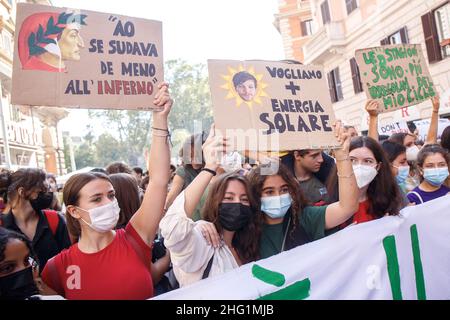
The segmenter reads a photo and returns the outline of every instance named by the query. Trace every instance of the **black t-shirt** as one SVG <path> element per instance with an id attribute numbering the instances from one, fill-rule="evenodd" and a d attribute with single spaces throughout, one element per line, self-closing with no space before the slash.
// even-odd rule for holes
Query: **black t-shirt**
<path id="1" fill-rule="evenodd" d="M 38 212 L 39 219 L 34 237 L 32 240 L 32 245 L 39 262 L 39 269 L 41 273 L 48 260 L 56 255 L 64 249 L 69 248 L 71 244 L 65 221 L 61 216 L 58 216 L 58 225 L 54 236 L 46 218 L 43 212 Z M 1 216 L 2 226 L 8 229 L 19 233 L 24 234 L 17 225 L 14 216 L 11 211 L 9 213 Z"/>

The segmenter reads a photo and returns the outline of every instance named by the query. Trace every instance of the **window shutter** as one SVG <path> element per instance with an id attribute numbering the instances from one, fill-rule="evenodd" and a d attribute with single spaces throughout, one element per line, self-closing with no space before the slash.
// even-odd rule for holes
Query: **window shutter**
<path id="1" fill-rule="evenodd" d="M 326 7 L 327 22 L 330 22 L 331 20 L 329 5 L 328 0 L 326 0 L 325 4 L 326 3 L 325 7 Z"/>
<path id="2" fill-rule="evenodd" d="M 323 23 L 324 25 L 330 22 L 331 20 L 329 7 L 328 2 L 327 0 L 321 4 L 321 10 Z"/>
<path id="3" fill-rule="evenodd" d="M 349 14 L 354 11 L 357 7 L 357 5 L 356 0 L 345 0 L 346 4 L 347 14 Z"/>
<path id="4" fill-rule="evenodd" d="M 437 32 L 433 15 L 433 12 L 429 12 L 421 17 L 422 21 L 423 32 L 424 32 L 425 43 L 427 51 L 429 63 L 437 62 L 443 59 L 442 58 Z"/>
<path id="5" fill-rule="evenodd" d="M 401 39 L 402 44 L 408 44 L 409 42 L 407 30 L 407 27 L 402 27 L 404 28 L 400 29 L 400 33 Z"/>
<path id="6" fill-rule="evenodd" d="M 306 23 L 305 21 L 301 21 L 301 28 L 302 36 L 306 36 L 308 35 L 307 30 Z"/>
<path id="7" fill-rule="evenodd" d="M 336 102 L 337 102 L 335 87 L 334 82 L 333 72 L 332 71 L 328 73 L 327 72 L 328 83 L 330 94 L 331 99 L 333 103 Z"/>
<path id="8" fill-rule="evenodd" d="M 350 14 L 352 10 L 352 4 L 351 2 L 353 1 L 349 0 L 345 0 L 346 4 L 347 13 Z"/>
<path id="9" fill-rule="evenodd" d="M 343 100 L 342 84 L 340 79 L 339 68 L 335 68 L 337 69 L 334 69 L 335 81 L 336 91 L 337 101 Z"/>
<path id="10" fill-rule="evenodd" d="M 359 68 L 358 66 L 355 58 L 352 58 L 350 61 L 351 72 L 352 76 L 353 85 L 355 94 L 359 93 L 363 91 L 360 75 Z"/>

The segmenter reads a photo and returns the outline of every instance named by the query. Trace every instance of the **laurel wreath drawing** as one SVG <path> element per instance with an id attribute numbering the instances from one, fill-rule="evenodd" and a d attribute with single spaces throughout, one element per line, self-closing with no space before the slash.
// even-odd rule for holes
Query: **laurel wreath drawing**
<path id="1" fill-rule="evenodd" d="M 43 54 L 47 51 L 43 48 L 46 44 L 55 43 L 55 39 L 64 29 L 68 22 L 76 22 L 82 25 L 86 25 L 86 22 L 83 20 L 88 16 L 83 14 L 78 14 L 68 13 L 62 12 L 58 17 L 56 24 L 52 16 L 48 21 L 45 29 L 41 24 L 36 32 L 31 32 L 28 38 L 29 52 L 30 56 Z"/>

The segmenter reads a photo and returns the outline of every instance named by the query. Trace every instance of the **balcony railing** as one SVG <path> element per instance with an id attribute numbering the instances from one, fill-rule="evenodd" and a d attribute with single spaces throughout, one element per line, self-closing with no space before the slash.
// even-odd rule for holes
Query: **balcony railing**
<path id="1" fill-rule="evenodd" d="M 308 42 L 306 42 L 304 46 L 305 64 L 321 64 L 333 54 L 340 52 L 340 49 L 344 47 L 346 43 L 346 31 L 344 21 L 332 21 L 324 26 L 315 33 Z"/>

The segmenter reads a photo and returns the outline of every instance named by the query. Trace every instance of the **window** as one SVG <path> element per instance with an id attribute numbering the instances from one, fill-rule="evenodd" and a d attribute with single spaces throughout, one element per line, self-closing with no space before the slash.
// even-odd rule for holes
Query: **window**
<path id="1" fill-rule="evenodd" d="M 352 12 L 358 7 L 357 0 L 345 0 L 346 4 L 347 11 L 348 15 Z"/>
<path id="2" fill-rule="evenodd" d="M 436 22 L 437 32 L 439 42 L 442 56 L 446 57 L 450 56 L 450 2 L 434 11 L 434 18 Z"/>
<path id="3" fill-rule="evenodd" d="M 446 4 L 433 11 L 431 11 L 421 17 L 426 48 L 429 62 L 432 63 L 440 61 L 444 58 L 450 56 L 450 4 L 448 1 Z"/>
<path id="4" fill-rule="evenodd" d="M 328 1 L 329 0 L 325 0 L 321 5 L 321 11 L 323 23 L 324 25 L 330 22 L 331 21 L 330 12 Z"/>
<path id="5" fill-rule="evenodd" d="M 397 32 L 395 33 L 389 37 L 389 43 L 392 44 L 401 44 L 402 42 L 401 36 L 400 32 Z"/>
<path id="6" fill-rule="evenodd" d="M 362 92 L 363 92 L 363 89 L 360 74 L 359 68 L 358 66 L 355 58 L 352 58 L 350 61 L 351 72 L 352 76 L 353 85 L 355 94 Z"/>
<path id="7" fill-rule="evenodd" d="M 312 35 L 314 31 L 313 24 L 313 20 L 305 20 L 307 21 L 302 21 L 301 24 L 302 36 L 307 36 Z"/>
<path id="8" fill-rule="evenodd" d="M 331 99 L 333 103 L 343 100 L 342 86 L 339 73 L 339 68 L 335 68 L 327 74 L 330 93 Z"/>
<path id="9" fill-rule="evenodd" d="M 2 46 L 5 51 L 8 55 L 12 55 L 11 44 L 11 37 L 8 33 L 4 32 L 2 34 L 3 46 Z"/>
<path id="10" fill-rule="evenodd" d="M 409 43 L 409 41 L 406 27 L 403 27 L 403 28 L 390 35 L 386 38 L 382 40 L 381 41 L 381 45 L 403 44 L 405 44 Z"/>
<path id="11" fill-rule="evenodd" d="M 22 153 L 23 154 L 17 154 L 16 157 L 17 165 L 22 166 L 28 166 L 30 161 L 30 159 L 29 155 L 26 155 Z"/>
<path id="12" fill-rule="evenodd" d="M 13 105 L 10 104 L 9 108 L 10 114 L 10 120 L 13 122 L 20 122 L 22 119 L 19 108 L 17 106 Z"/>

